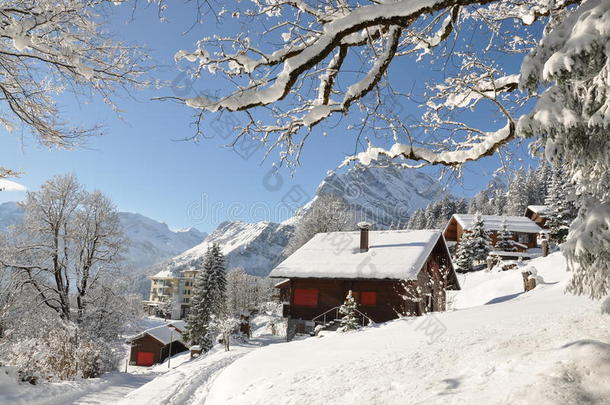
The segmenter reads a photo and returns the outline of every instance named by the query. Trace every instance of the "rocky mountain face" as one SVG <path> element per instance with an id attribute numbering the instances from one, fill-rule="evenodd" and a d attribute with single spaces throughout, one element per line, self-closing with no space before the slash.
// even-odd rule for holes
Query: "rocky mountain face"
<path id="1" fill-rule="evenodd" d="M 358 220 L 365 220 L 374 224 L 375 229 L 400 228 L 405 226 L 409 216 L 415 209 L 422 208 L 443 195 L 442 190 L 434 180 L 425 174 L 414 170 L 407 170 L 393 167 L 363 169 L 353 168 L 345 172 L 329 174 L 318 186 L 314 200 L 320 196 L 331 195 L 341 197 L 348 205 Z M 297 212 L 295 216 L 280 224 L 269 222 L 248 223 L 239 221 L 224 222 L 199 245 L 173 258 L 154 266 L 154 271 L 169 270 L 177 274 L 182 270 L 200 267 L 208 246 L 215 242 L 220 245 L 226 258 L 228 269 L 242 267 L 251 275 L 266 276 L 283 258 L 282 254 L 300 218 L 307 214 L 307 210 L 312 206 L 311 201 Z"/>
<path id="2" fill-rule="evenodd" d="M 375 229 L 404 228 L 411 213 L 417 209 L 426 207 L 429 203 L 442 197 L 443 191 L 435 180 L 421 172 L 390 166 L 391 167 L 354 168 L 344 173 L 333 173 L 326 177 L 319 186 L 316 193 L 317 196 L 334 195 L 342 198 L 354 213 L 358 221 L 366 221 L 372 223 Z"/>

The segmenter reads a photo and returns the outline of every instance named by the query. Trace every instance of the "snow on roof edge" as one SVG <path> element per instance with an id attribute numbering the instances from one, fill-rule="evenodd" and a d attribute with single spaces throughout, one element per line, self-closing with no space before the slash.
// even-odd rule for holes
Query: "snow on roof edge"
<path id="1" fill-rule="evenodd" d="M 324 246 L 323 235 L 336 234 L 359 235 L 361 231 L 320 233 L 275 267 L 267 277 L 288 279 L 296 278 L 339 279 L 365 279 L 408 280 L 415 279 L 426 260 L 442 236 L 442 231 L 434 229 L 435 230 L 397 230 L 371 231 L 372 242 L 376 236 L 385 236 L 385 242 L 381 240 L 380 245 L 371 244 L 369 251 L 357 253 L 368 255 L 360 257 L 360 261 L 354 262 L 356 247 L 346 248 L 326 258 L 323 263 L 318 263 L 311 272 L 303 270 L 304 266 L 301 262 L 309 256 L 315 255 Z M 393 254 L 405 254 L 411 257 L 412 262 L 404 262 L 404 256 L 400 256 L 399 260 L 394 260 Z M 370 263 L 373 270 L 367 274 L 360 268 L 364 262 Z M 375 274 L 377 266 L 385 268 Z M 421 241 L 425 242 L 424 246 L 416 246 Z M 356 243 L 358 238 L 351 240 Z M 415 236 L 415 240 L 408 238 Z M 330 265 L 329 260 L 335 263 Z M 394 253 L 390 254 L 390 250 Z"/>

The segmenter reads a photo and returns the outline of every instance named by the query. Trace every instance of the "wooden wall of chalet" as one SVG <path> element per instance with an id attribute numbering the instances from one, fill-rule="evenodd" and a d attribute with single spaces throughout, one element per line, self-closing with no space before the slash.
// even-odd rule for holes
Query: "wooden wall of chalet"
<path id="1" fill-rule="evenodd" d="M 414 316 L 433 311 L 444 311 L 446 299 L 445 290 L 441 281 L 442 277 L 440 267 L 452 265 L 441 237 L 432 251 L 428 259 L 418 274 L 417 280 L 403 282 L 399 280 L 371 279 L 291 278 L 289 283 L 281 286 L 285 293 L 290 295 L 290 306 L 289 317 L 295 319 L 310 320 L 330 309 L 342 305 L 349 290 L 356 292 L 377 292 L 377 304 L 373 306 L 358 305 L 358 309 L 376 322 L 385 322 L 397 318 L 401 315 L 409 315 Z M 314 307 L 294 306 L 294 289 L 318 289 L 318 305 Z M 414 298 L 406 301 L 405 296 Z M 423 292 L 423 297 L 419 294 L 418 290 Z"/>

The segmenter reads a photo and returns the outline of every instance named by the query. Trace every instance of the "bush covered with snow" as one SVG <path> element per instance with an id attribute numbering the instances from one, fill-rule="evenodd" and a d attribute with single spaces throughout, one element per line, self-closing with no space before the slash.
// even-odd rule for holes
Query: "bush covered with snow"
<path id="1" fill-rule="evenodd" d="M 61 380 L 78 377 L 85 378 L 97 377 L 104 372 L 111 370 L 118 360 L 117 355 L 109 344 L 100 339 L 89 336 L 81 331 L 73 324 L 65 322 L 60 322 L 46 330 L 45 334 L 40 336 L 21 339 L 8 346 L 5 352 L 6 362 L 17 369 L 21 380 L 31 382 Z"/>

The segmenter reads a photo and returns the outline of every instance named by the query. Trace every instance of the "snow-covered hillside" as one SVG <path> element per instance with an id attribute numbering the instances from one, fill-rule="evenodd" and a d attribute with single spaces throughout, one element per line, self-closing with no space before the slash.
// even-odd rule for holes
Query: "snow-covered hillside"
<path id="1" fill-rule="evenodd" d="M 392 226 L 404 225 L 408 214 L 419 208 L 424 207 L 442 195 L 441 189 L 433 179 L 419 171 L 392 167 L 362 169 L 355 168 L 339 173 L 331 173 L 318 186 L 314 199 L 328 194 L 342 197 L 359 220 L 366 220 L 373 223 L 376 229 L 383 229 Z M 282 254 L 297 223 L 311 205 L 310 201 L 292 217 L 280 224 L 269 222 L 248 223 L 239 221 L 224 222 L 199 245 L 173 258 L 155 266 L 154 271 L 167 270 L 176 272 L 199 265 L 208 245 L 214 242 L 218 242 L 227 258 L 228 268 L 243 267 L 250 275 L 265 276 L 283 259 Z"/>
<path id="2" fill-rule="evenodd" d="M 217 352 L 188 363 L 154 380 L 128 395 L 125 402 L 153 404 L 168 403 L 219 405 L 224 404 L 395 404 L 399 403 L 456 404 L 610 404 L 610 315 L 600 314 L 599 303 L 563 293 L 569 275 L 560 252 L 548 257 L 531 261 L 545 281 L 529 293 L 522 293 L 521 273 L 517 271 L 472 273 L 462 277 L 462 291 L 458 292 L 454 302 L 459 309 L 450 312 L 429 314 L 423 317 L 401 319 L 353 333 L 332 333 L 322 337 L 271 345 L 245 353 Z"/>
<path id="3" fill-rule="evenodd" d="M 192 268 L 200 266 L 207 247 L 213 243 L 218 243 L 221 247 L 227 263 L 227 268 L 243 267 L 250 274 L 260 276 L 266 276 L 277 263 L 294 229 L 292 225 L 267 222 L 250 223 L 238 221 L 228 221 L 223 223 L 200 244 L 175 257 L 156 266 L 157 270 L 168 269 L 176 272 L 188 268 Z"/>

